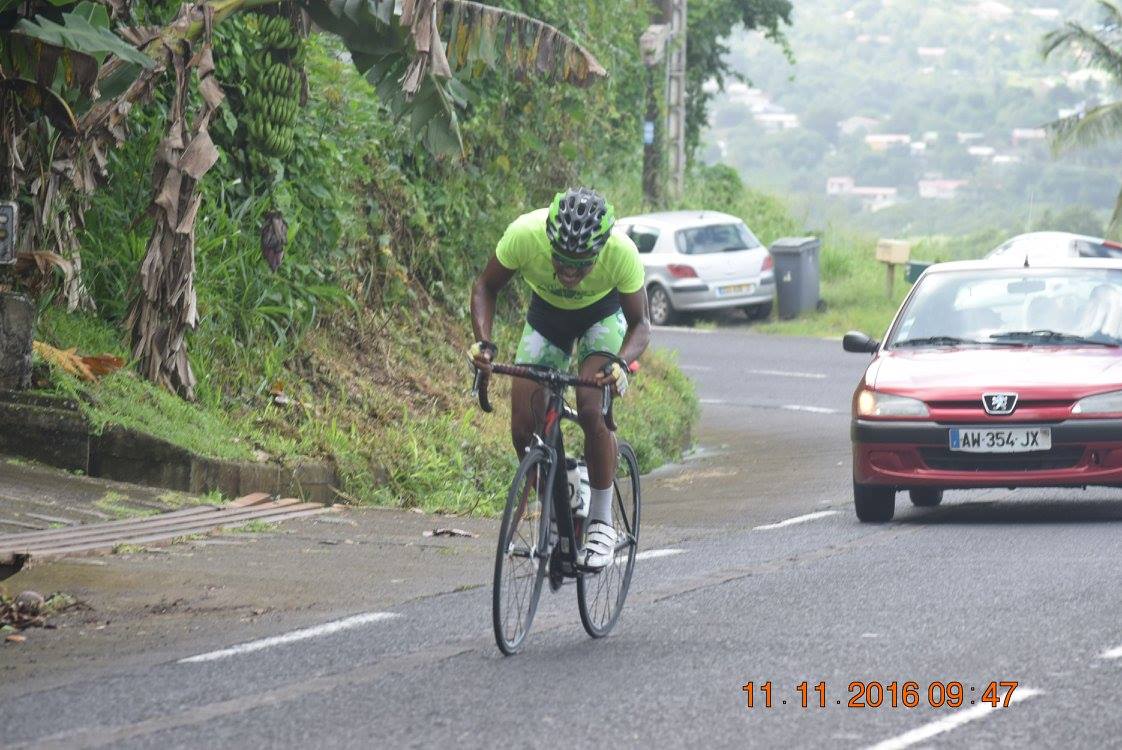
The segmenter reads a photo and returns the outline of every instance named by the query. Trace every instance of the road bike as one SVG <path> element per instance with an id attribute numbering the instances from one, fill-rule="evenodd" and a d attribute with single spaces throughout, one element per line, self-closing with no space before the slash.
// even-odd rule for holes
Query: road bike
<path id="1" fill-rule="evenodd" d="M 579 564 L 584 519 L 572 507 L 561 421 L 577 421 L 576 412 L 565 402 L 564 393 L 567 387 L 597 388 L 603 391 L 601 412 L 609 429 L 615 432 L 611 388 L 549 367 L 493 364 L 492 373 L 528 379 L 545 385 L 548 393 L 545 412 L 520 463 L 508 494 L 496 551 L 492 602 L 494 634 L 499 649 L 508 656 L 520 651 L 536 612 L 543 582 L 548 575 L 552 591 L 558 591 L 566 579 L 576 578 L 579 614 L 586 633 L 595 638 L 605 637 L 618 622 L 629 588 L 638 546 L 641 501 L 638 462 L 631 446 L 618 439 L 617 471 L 613 482 L 613 523 L 617 538 L 613 560 L 602 570 L 590 570 Z M 488 400 L 486 375 L 477 369 L 473 391 L 485 413 L 493 410 Z M 617 359 L 608 352 L 595 352 Z"/>

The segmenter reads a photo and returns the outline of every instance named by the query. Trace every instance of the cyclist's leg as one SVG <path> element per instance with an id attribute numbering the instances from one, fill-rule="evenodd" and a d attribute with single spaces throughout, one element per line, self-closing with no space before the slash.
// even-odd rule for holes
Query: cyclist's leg
<path id="1" fill-rule="evenodd" d="M 548 392 L 545 387 L 531 381 L 513 377 L 511 397 L 511 428 L 513 445 L 520 459 L 536 428 L 536 420 L 540 420 L 544 414 Z M 571 355 L 549 341 L 527 323 L 524 327 L 514 362 L 520 365 L 542 365 L 564 370 L 568 367 Z"/>
<path id="2" fill-rule="evenodd" d="M 608 429 L 601 411 L 602 395 L 598 388 L 577 388 L 578 417 L 585 436 L 585 454 L 588 467 L 592 496 L 588 516 L 585 564 L 595 568 L 608 564 L 615 542 L 612 518 L 613 484 L 616 470 L 617 445 L 615 435 Z M 581 377 L 591 378 L 610 360 L 602 355 L 590 354 L 594 351 L 618 352 L 626 330 L 626 323 L 620 311 L 590 327 L 580 339 Z"/>
<path id="3" fill-rule="evenodd" d="M 586 438 L 585 452 L 589 470 L 590 485 L 594 489 L 611 489 L 616 470 L 615 464 L 617 452 L 614 434 L 608 430 L 600 411 L 602 404 L 602 394 L 598 389 L 577 388 L 577 408 L 580 422 Z M 579 339 L 578 352 L 581 361 L 580 372 L 582 377 L 591 378 L 610 361 L 602 355 L 590 355 L 595 351 L 619 352 L 627 329 L 626 322 L 621 310 L 591 326 Z"/>

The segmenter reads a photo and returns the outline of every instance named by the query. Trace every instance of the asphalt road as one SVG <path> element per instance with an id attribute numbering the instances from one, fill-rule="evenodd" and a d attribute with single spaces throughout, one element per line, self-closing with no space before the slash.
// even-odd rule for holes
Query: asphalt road
<path id="1" fill-rule="evenodd" d="M 952 492 L 939 509 L 913 509 L 901 495 L 895 521 L 879 527 L 857 523 L 850 504 L 847 404 L 865 359 L 843 353 L 838 342 L 761 337 L 742 330 L 684 332 L 659 330 L 655 344 L 677 349 L 705 404 L 697 453 L 644 479 L 645 550 L 663 552 L 639 561 L 624 617 L 613 636 L 594 643 L 583 634 L 576 612 L 574 586 L 546 594 L 524 653 L 502 658 L 490 638 L 490 586 L 439 595 L 374 612 L 288 643 L 241 645 L 215 638 L 205 661 L 178 661 L 201 654 L 196 645 L 171 659 L 133 660 L 127 668 L 29 691 L 17 685 L 0 685 L 0 742 L 15 747 L 451 746 L 798 747 L 1118 747 L 1122 724 L 1116 696 L 1122 674 L 1118 533 L 1122 510 L 1117 491 Z M 853 682 L 884 685 L 880 707 L 849 707 Z M 987 686 L 994 682 L 1017 682 L 1009 707 L 992 708 L 982 700 Z M 962 684 L 962 707 L 932 707 L 940 682 Z M 919 707 L 903 707 L 905 682 L 918 683 Z M 810 707 L 801 707 L 801 682 L 807 682 Z M 748 681 L 754 683 L 754 707 L 746 706 Z M 764 706 L 764 683 L 771 683 L 772 706 Z M 480 565 L 479 582 L 489 580 L 490 568 Z M 897 682 L 897 708 L 887 686 Z"/>

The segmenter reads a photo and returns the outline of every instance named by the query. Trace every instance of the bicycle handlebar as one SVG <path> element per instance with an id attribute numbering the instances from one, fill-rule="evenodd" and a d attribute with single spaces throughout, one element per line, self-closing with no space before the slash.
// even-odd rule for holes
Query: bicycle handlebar
<path id="1" fill-rule="evenodd" d="M 516 365 L 494 364 L 490 367 L 492 372 L 526 379 L 563 388 L 568 386 L 598 388 L 602 389 L 601 413 L 605 418 L 606 425 L 612 432 L 616 430 L 613 413 L 613 401 L 611 385 L 600 386 L 595 380 L 567 374 L 552 368 L 535 368 Z M 493 411 L 488 394 L 488 378 L 483 370 L 475 368 L 472 395 L 477 398 L 483 412 L 489 413 Z"/>

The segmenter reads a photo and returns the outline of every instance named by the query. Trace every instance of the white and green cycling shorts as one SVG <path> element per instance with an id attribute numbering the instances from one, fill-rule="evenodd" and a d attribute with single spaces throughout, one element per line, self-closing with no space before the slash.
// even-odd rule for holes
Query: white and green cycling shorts
<path id="1" fill-rule="evenodd" d="M 582 362 L 590 353 L 598 351 L 619 352 L 627 329 L 626 321 L 621 309 L 617 292 L 613 292 L 587 307 L 575 310 L 568 310 L 554 307 L 534 293 L 532 297 L 515 360 L 516 364 L 545 366 L 567 371 L 571 364 L 574 345 L 577 344 L 578 362 Z"/>

